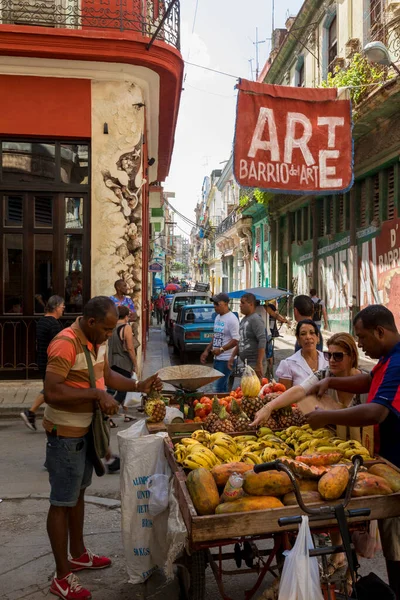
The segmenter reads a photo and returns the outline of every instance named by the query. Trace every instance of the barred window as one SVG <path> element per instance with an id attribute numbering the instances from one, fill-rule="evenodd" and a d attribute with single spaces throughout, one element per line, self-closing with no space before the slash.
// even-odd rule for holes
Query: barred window
<path id="1" fill-rule="evenodd" d="M 395 213 L 395 175 L 394 166 L 391 166 L 387 171 L 388 192 L 387 201 L 387 219 L 390 220 L 394 219 Z"/>
<path id="2" fill-rule="evenodd" d="M 339 208 L 339 231 L 342 232 L 345 230 L 345 208 L 344 195 L 342 194 L 338 196 Z"/>
<path id="3" fill-rule="evenodd" d="M 358 222 L 360 227 L 365 227 L 367 223 L 366 224 L 367 201 L 367 183 L 365 179 L 360 183 L 360 208 L 358 216 Z"/>
<path id="4" fill-rule="evenodd" d="M 374 175 L 373 180 L 373 208 L 372 215 L 373 219 L 375 219 L 379 220 L 380 197 L 380 192 L 379 194 L 380 189 L 379 182 L 379 173 L 378 173 Z"/>

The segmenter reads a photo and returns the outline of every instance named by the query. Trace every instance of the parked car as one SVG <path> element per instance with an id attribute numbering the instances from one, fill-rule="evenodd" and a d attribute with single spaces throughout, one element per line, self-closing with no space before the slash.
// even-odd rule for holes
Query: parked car
<path id="1" fill-rule="evenodd" d="M 182 360 L 187 360 L 187 352 L 196 351 L 203 351 L 213 338 L 213 334 L 214 322 L 216 315 L 213 304 L 203 304 L 198 303 L 194 304 L 188 304 L 180 308 L 177 318 L 172 331 L 172 341 L 174 348 L 174 352 L 179 352 Z"/>
<path id="2" fill-rule="evenodd" d="M 206 292 L 177 292 L 172 298 L 167 318 L 165 325 L 166 333 L 170 338 L 170 342 L 172 342 L 172 331 L 177 318 L 178 312 L 180 308 L 188 304 L 198 305 L 210 303 L 210 294 Z"/>

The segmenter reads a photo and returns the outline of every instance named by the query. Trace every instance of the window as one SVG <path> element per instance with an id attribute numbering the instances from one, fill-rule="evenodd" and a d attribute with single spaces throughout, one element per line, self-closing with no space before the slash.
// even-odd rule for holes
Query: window
<path id="1" fill-rule="evenodd" d="M 42 314 L 48 297 L 55 294 L 65 297 L 67 313 L 80 313 L 84 304 L 90 297 L 90 227 L 89 178 L 90 153 L 88 144 L 65 144 L 61 142 L 0 140 L 0 242 L 1 246 L 0 277 L 3 283 L 0 299 L 0 315 L 18 314 L 28 316 Z M 21 343 L 21 352 L 31 354 L 28 363 L 35 363 L 34 346 L 27 348 Z M 26 362 L 26 356 L 21 356 L 22 363 Z"/>
<path id="2" fill-rule="evenodd" d="M 294 213 L 296 226 L 296 240 L 298 241 L 302 241 L 302 217 L 301 210 L 299 210 Z"/>
<path id="3" fill-rule="evenodd" d="M 345 195 L 341 194 L 336 198 L 338 198 L 339 208 L 339 232 L 341 232 L 345 231 L 345 207 L 344 196 Z"/>
<path id="4" fill-rule="evenodd" d="M 382 0 L 370 0 L 370 24 L 373 30 L 374 26 L 379 25 L 382 23 Z"/>
<path id="5" fill-rule="evenodd" d="M 334 62 L 337 56 L 337 19 L 335 14 L 332 20 L 328 30 L 328 71 L 333 73 Z"/>
<path id="6" fill-rule="evenodd" d="M 261 227 L 256 227 L 256 244 L 260 244 L 261 242 Z"/>
<path id="7" fill-rule="evenodd" d="M 325 205 L 324 198 L 320 198 L 319 201 L 318 211 L 319 213 L 319 225 L 318 236 L 321 237 L 325 235 L 325 224 L 326 220 L 325 215 Z"/>
<path id="8" fill-rule="evenodd" d="M 331 234 L 335 233 L 336 228 L 335 225 L 335 198 L 332 196 L 326 198 L 326 201 L 328 205 L 329 209 L 329 224 L 328 226 L 329 228 L 327 233 Z"/>
<path id="9" fill-rule="evenodd" d="M 297 87 L 304 87 L 305 83 L 304 76 L 304 60 L 297 72 L 298 73 L 297 80 Z"/>
<path id="10" fill-rule="evenodd" d="M 303 208 L 303 241 L 307 241 L 309 238 L 309 215 L 310 209 L 309 211 L 309 206 L 307 206 Z"/>

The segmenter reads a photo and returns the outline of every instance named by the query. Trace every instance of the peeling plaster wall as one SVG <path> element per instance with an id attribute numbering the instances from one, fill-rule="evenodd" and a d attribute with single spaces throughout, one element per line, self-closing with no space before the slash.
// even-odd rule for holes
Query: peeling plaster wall
<path id="1" fill-rule="evenodd" d="M 129 81 L 116 82 L 92 81 L 92 218 L 91 291 L 92 295 L 111 295 L 114 291 L 114 281 L 122 277 L 128 284 L 128 292 L 133 298 L 139 316 L 141 311 L 142 225 L 141 217 L 142 205 L 141 192 L 143 184 L 142 143 L 144 120 L 143 94 L 141 88 Z M 104 134 L 104 123 L 108 123 L 108 134 Z"/>

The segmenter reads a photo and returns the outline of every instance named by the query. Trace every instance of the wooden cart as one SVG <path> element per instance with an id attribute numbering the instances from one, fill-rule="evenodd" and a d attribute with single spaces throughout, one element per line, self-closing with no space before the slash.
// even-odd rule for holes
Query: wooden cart
<path id="1" fill-rule="evenodd" d="M 244 600 L 251 600 L 268 572 L 277 578 L 283 551 L 291 547 L 288 534 L 294 531 L 293 526 L 279 527 L 278 519 L 303 514 L 298 505 L 273 509 L 220 515 L 198 516 L 187 489 L 185 472 L 175 460 L 172 441 L 168 437 L 165 442 L 165 453 L 170 466 L 174 474 L 175 488 L 182 516 L 188 530 L 188 555 L 185 562 L 191 573 L 191 585 L 190 600 L 203 600 L 205 595 L 205 572 L 207 564 L 211 565 L 222 599 L 231 600 L 225 593 L 222 575 L 239 575 L 252 572 L 257 574 L 254 586 L 245 592 Z M 387 496 L 371 496 L 352 499 L 347 509 L 356 509 L 369 508 L 371 512 L 368 517 L 352 518 L 348 521 L 350 530 L 365 528 L 366 521 L 400 516 L 400 492 Z M 235 559 L 234 552 L 222 552 L 227 546 L 249 542 L 256 551 L 257 564 L 255 568 L 239 569 L 229 571 L 223 568 L 223 561 Z M 337 523 L 333 518 L 318 522 L 318 527 L 311 526 L 312 531 L 337 530 Z M 267 550 L 256 550 L 255 542 L 271 538 L 273 542 L 272 548 Z M 371 462 L 384 462 L 400 472 L 400 470 L 381 458 Z"/>

